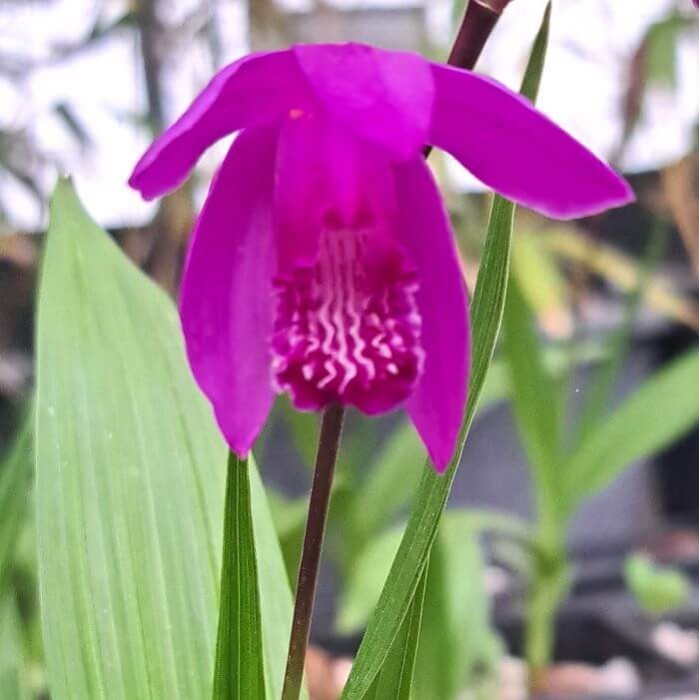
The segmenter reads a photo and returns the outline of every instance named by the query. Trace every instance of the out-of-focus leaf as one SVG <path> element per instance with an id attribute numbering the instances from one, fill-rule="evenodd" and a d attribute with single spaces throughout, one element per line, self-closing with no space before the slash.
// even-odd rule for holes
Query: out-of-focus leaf
<path id="1" fill-rule="evenodd" d="M 336 626 L 338 633 L 349 634 L 359 631 L 367 621 L 378 600 L 402 538 L 402 526 L 396 526 L 374 537 L 358 555 L 344 587 L 341 591 Z"/>
<path id="2" fill-rule="evenodd" d="M 2 585 L 10 563 L 20 531 L 28 499 L 32 474 L 32 442 L 33 436 L 31 414 L 25 420 L 8 455 L 0 463 L 0 595 L 2 590 Z"/>
<path id="3" fill-rule="evenodd" d="M 319 428 L 318 417 L 315 413 L 296 411 L 286 396 L 280 398 L 277 403 L 285 424 L 291 434 L 295 447 L 298 451 L 305 466 L 313 468 Z"/>
<path id="4" fill-rule="evenodd" d="M 640 606 L 645 610 L 653 614 L 662 615 L 668 613 L 677 608 L 689 599 L 690 587 L 687 579 L 682 573 L 674 569 L 655 566 L 645 555 L 632 555 L 625 560 L 624 571 L 625 582 Z"/>
<path id="5" fill-rule="evenodd" d="M 445 474 L 437 475 L 428 464 L 412 507 L 405 533 L 375 611 L 370 620 L 342 697 L 346 700 L 363 698 L 380 670 L 407 614 L 430 553 L 445 506 L 495 347 L 503 312 L 508 281 L 514 209 L 513 203 L 495 195 L 471 309 L 472 333 L 472 360 L 469 398 L 456 452 Z M 549 4 L 535 43 L 523 83 L 525 95 L 534 101 L 543 65 L 548 35 L 550 8 Z"/>
<path id="6" fill-rule="evenodd" d="M 562 274 L 554 261 L 552 253 L 540 242 L 539 231 L 533 232 L 519 230 L 518 236 L 514 239 L 512 265 L 512 272 L 517 280 L 524 299 L 536 314 L 540 326 L 549 334 L 555 337 L 566 337 L 570 334 L 572 322 L 567 302 L 567 287 Z"/>
<path id="7" fill-rule="evenodd" d="M 16 545 L 12 562 L 11 579 L 7 588 L 15 594 L 18 607 L 21 611 L 21 624 L 23 636 L 23 648 L 26 663 L 31 669 L 30 680 L 35 691 L 46 687 L 45 670 L 39 604 L 39 592 L 35 520 L 33 504 L 34 499 L 30 498 Z"/>
<path id="8" fill-rule="evenodd" d="M 394 518 L 398 510 L 405 505 L 416 490 L 421 477 L 426 457 L 425 450 L 412 424 L 405 422 L 396 429 L 369 468 L 367 473 L 353 496 L 352 504 L 347 516 L 358 549 L 363 547 L 369 538 L 375 535 Z"/>
<path id="9" fill-rule="evenodd" d="M 698 353 L 693 349 L 653 375 L 629 396 L 603 421 L 594 429 L 562 468 L 567 476 L 567 490 L 571 507 L 575 507 L 580 499 L 602 489 L 627 467 L 637 460 L 654 454 L 670 444 L 690 429 L 698 420 Z"/>
<path id="10" fill-rule="evenodd" d="M 480 697 L 488 688 L 495 692 L 495 675 L 497 663 L 503 652 L 502 644 L 490 624 L 491 604 L 484 586 L 485 569 L 477 537 L 479 530 L 477 526 L 486 524 L 487 517 L 480 519 L 469 511 L 449 510 L 445 513 L 438 537 L 431 554 L 420 641 L 414 677 L 415 698 L 438 698 L 450 700 L 466 689 Z M 498 515 L 484 512 L 483 516 L 492 516 L 498 521 Z"/>
<path id="11" fill-rule="evenodd" d="M 608 357 L 601 363 L 596 376 L 587 391 L 578 417 L 573 444 L 577 445 L 588 437 L 589 433 L 606 415 L 620 369 L 628 353 L 633 336 L 634 326 L 645 289 L 662 253 L 665 236 L 664 227 L 660 222 L 656 222 L 653 226 L 648 238 L 645 252 L 639 266 L 638 278 L 634 288 L 625 294 L 623 316 L 622 321 L 606 341 L 609 351 Z"/>
<path id="12" fill-rule="evenodd" d="M 267 499 L 270 504 L 274 524 L 281 549 L 290 585 L 295 587 L 308 509 L 308 498 L 304 497 L 288 499 L 268 486 L 267 491 Z"/>
<path id="13" fill-rule="evenodd" d="M 413 678 L 413 698 L 438 697 L 448 699 L 463 686 L 474 687 L 492 681 L 491 674 L 502 649 L 499 641 L 490 624 L 490 602 L 483 586 L 484 567 L 477 540 L 478 533 L 485 529 L 502 531 L 526 537 L 528 528 L 516 519 L 487 511 L 448 510 L 445 514 L 441 531 L 430 558 L 426 597 L 424 603 L 419 651 Z M 401 538 L 401 527 L 390 529 L 370 543 L 357 559 L 357 566 L 342 596 L 337 631 L 347 634 L 357 631 L 365 623 L 379 596 Z M 396 663 L 396 645 L 406 644 L 406 620 L 394 643 L 392 664 Z M 384 683 L 388 683 L 388 660 L 380 673 Z M 375 695 L 383 698 L 395 695 Z"/>
<path id="14" fill-rule="evenodd" d="M 629 292 L 634 290 L 638 283 L 641 270 L 638 262 L 608 245 L 597 241 L 592 241 L 577 233 L 571 228 L 542 232 L 542 241 L 553 253 L 565 259 L 584 265 L 594 273 L 624 291 Z M 679 294 L 674 292 L 671 284 L 661 274 L 654 274 L 650 279 L 644 291 L 643 300 L 652 309 L 694 329 L 698 328 L 697 309 Z"/>
<path id="15" fill-rule="evenodd" d="M 226 488 L 219 616 L 213 687 L 213 700 L 265 700 L 265 681 L 257 564 L 250 492 L 249 469 L 247 460 L 241 461 L 231 452 L 228 462 L 228 474 Z"/>
<path id="16" fill-rule="evenodd" d="M 485 411 L 497 404 L 511 397 L 511 389 L 509 375 L 509 368 L 502 352 L 492 360 L 480 397 L 477 412 Z M 542 360 L 548 374 L 555 380 L 559 381 L 571 365 L 570 353 L 562 346 L 553 345 L 549 347 L 542 347 Z M 580 365 L 598 362 L 607 358 L 610 351 L 599 342 L 581 342 L 577 347 L 576 354 L 573 360 L 576 365 Z"/>
<path id="17" fill-rule="evenodd" d="M 366 623 L 377 602 L 390 570 L 392 561 L 399 547 L 404 525 L 398 524 L 376 535 L 357 556 L 345 586 L 341 589 L 336 630 L 342 634 L 352 634 L 361 629 Z M 473 533 L 490 532 L 528 544 L 530 539 L 529 524 L 514 516 L 496 511 L 473 509 L 449 509 L 444 516 L 444 539 L 449 546 L 460 541 L 467 551 L 454 558 L 460 562 L 476 553 Z M 469 599 L 476 599 L 483 591 L 469 588 Z"/>
<path id="18" fill-rule="evenodd" d="M 37 328 L 36 469 L 38 547 L 44 642 L 52 698 L 205 698 L 211 696 L 220 562 L 226 450 L 204 399 L 195 387 L 187 366 L 176 310 L 171 301 L 133 266 L 101 229 L 89 219 L 68 182 L 62 180 L 56 188 L 41 280 Z M 291 616 L 291 597 L 268 509 L 256 486 L 256 475 L 251 466 L 251 498 L 259 569 L 268 582 L 260 591 L 265 653 L 274 652 L 275 688 L 281 687 L 284 657 Z"/>
<path id="19" fill-rule="evenodd" d="M 510 369 L 511 397 L 520 433 L 531 465 L 537 478 L 539 489 L 548 493 L 550 497 L 559 490 L 558 481 L 558 458 L 560 428 L 556 388 L 543 362 L 542 347 L 537 335 L 532 316 L 522 297 L 517 279 L 511 277 L 504 318 L 504 353 Z"/>
<path id="20" fill-rule="evenodd" d="M 22 649 L 22 638 L 20 618 L 14 598 L 8 594 L 3 594 L 0 600 L 0 699 L 5 700 L 28 700 L 31 696 L 27 682 L 24 655 Z"/>
<path id="21" fill-rule="evenodd" d="M 679 33 L 685 28 L 692 25 L 690 20 L 674 12 L 660 21 L 655 23 L 649 28 L 645 40 L 645 82 L 652 85 L 674 89 L 677 80 L 676 71 Z"/>
<path id="22" fill-rule="evenodd" d="M 452 575 L 459 576 L 462 572 L 458 570 L 457 563 L 448 559 L 443 540 L 445 519 L 433 546 L 427 567 L 428 574 L 423 607 L 424 623 L 421 629 L 416 664 L 414 686 L 415 698 L 432 697 L 448 700 L 454 700 L 462 674 L 464 658 L 457 658 L 462 645 L 457 643 L 456 634 L 457 630 L 456 611 L 451 610 L 448 588 L 448 577 Z M 448 566 L 453 566 L 454 570 L 448 572 Z M 481 585 L 481 581 L 475 581 L 476 585 Z"/>

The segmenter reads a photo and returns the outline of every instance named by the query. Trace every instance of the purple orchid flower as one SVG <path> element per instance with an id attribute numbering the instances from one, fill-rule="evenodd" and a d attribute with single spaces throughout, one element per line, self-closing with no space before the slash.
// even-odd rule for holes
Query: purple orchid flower
<path id="1" fill-rule="evenodd" d="M 247 56 L 220 71 L 181 118 L 153 143 L 138 163 L 129 183 L 150 200 L 182 184 L 204 150 L 220 138 L 240 130 L 214 180 L 192 236 L 182 284 L 181 315 L 189 360 L 196 380 L 213 405 L 218 423 L 234 453 L 247 454 L 267 418 L 276 392 L 287 391 L 298 410 L 319 410 L 333 403 L 351 405 L 372 416 L 404 404 L 436 468 L 442 472 L 453 454 L 466 400 L 469 363 L 468 300 L 448 217 L 421 150 L 428 144 L 445 149 L 488 186 L 515 201 L 556 218 L 576 218 L 629 202 L 634 196 L 624 180 L 522 98 L 489 79 L 413 55 L 356 44 L 296 46 L 288 50 Z"/>

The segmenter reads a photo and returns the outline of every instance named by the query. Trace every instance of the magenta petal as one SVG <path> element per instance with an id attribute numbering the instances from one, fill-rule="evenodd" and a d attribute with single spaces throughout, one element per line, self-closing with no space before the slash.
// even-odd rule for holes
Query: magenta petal
<path id="1" fill-rule="evenodd" d="M 431 143 L 451 153 L 466 168 L 489 187 L 516 202 L 558 219 L 571 219 L 593 214 L 632 201 L 634 196 L 627 182 L 567 133 L 536 110 L 528 101 L 497 83 L 470 72 L 432 63 L 435 86 L 435 104 L 429 139 Z"/>
<path id="2" fill-rule="evenodd" d="M 419 280 L 418 304 L 423 323 L 421 341 L 426 354 L 424 373 L 407 404 L 407 410 L 438 472 L 444 471 L 454 453 L 466 403 L 468 383 L 470 342 L 467 295 L 451 227 L 437 188 L 427 165 L 420 158 L 395 168 L 397 195 L 399 206 L 399 234 L 417 269 Z"/>
<path id="3" fill-rule="evenodd" d="M 318 243 L 322 230 L 330 228 L 354 229 L 365 226 L 368 218 L 376 225 L 389 226 L 388 220 L 394 214 L 395 204 L 390 167 L 378 149 L 356 138 L 323 115 L 305 115 L 287 120 L 281 125 L 277 157 L 274 201 L 276 241 L 279 258 L 279 272 L 288 272 L 290 265 L 312 265 L 317 259 Z"/>
<path id="4" fill-rule="evenodd" d="M 419 152 L 425 143 L 430 122 L 433 97 L 433 80 L 429 65 L 423 58 L 413 54 L 383 50 L 362 44 L 349 43 L 337 45 L 297 45 L 293 50 L 318 100 L 333 118 L 362 137 L 380 145 L 398 159 L 406 159 Z"/>
<path id="5" fill-rule="evenodd" d="M 219 426 L 232 449 L 241 457 L 250 449 L 268 414 L 273 401 L 273 391 L 271 387 L 269 338 L 272 330 L 271 278 L 273 273 L 271 207 L 276 136 L 275 127 L 257 127 L 243 132 L 235 140 L 213 182 L 207 199 L 196 224 L 183 277 L 180 308 L 189 362 L 196 380 L 213 405 Z"/>
<path id="6" fill-rule="evenodd" d="M 242 128 L 274 119 L 288 109 L 304 107 L 307 103 L 307 89 L 296 60 L 290 51 L 253 54 L 234 62 L 217 73 L 184 114 L 152 144 L 137 164 L 129 181 L 130 186 L 138 190 L 146 200 L 155 198 L 173 189 L 182 183 L 202 153 L 219 139 Z"/>

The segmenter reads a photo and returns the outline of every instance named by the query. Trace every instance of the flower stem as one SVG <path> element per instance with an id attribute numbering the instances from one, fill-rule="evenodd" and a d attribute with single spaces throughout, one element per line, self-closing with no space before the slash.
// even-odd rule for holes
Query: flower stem
<path id="1" fill-rule="evenodd" d="M 298 575 L 295 604 L 285 678 L 282 693 L 282 700 L 297 700 L 300 692 L 315 596 L 322 546 L 330 500 L 333 475 L 339 449 L 344 415 L 344 409 L 338 405 L 332 405 L 325 410 L 322 420 L 307 521 Z"/>
<path id="2" fill-rule="evenodd" d="M 489 37 L 509 0 L 469 0 L 464 16 L 447 62 L 447 64 L 467 69 L 472 69 L 481 53 L 486 42 Z"/>
<path id="3" fill-rule="evenodd" d="M 533 566 L 527 599 L 525 617 L 524 653 L 528 668 L 528 680 L 531 692 L 535 695 L 539 692 L 542 671 L 551 664 L 555 637 L 556 616 L 569 589 L 570 581 L 570 571 L 567 563 L 566 546 L 562 534 L 565 530 L 565 526 L 557 517 L 553 516 L 543 507 L 544 513 L 539 514 L 540 523 L 535 543 Z"/>
<path id="4" fill-rule="evenodd" d="M 505 8 L 511 0 L 468 0 L 466 10 L 447 61 L 448 65 L 470 70 L 474 68 L 487 40 L 491 34 Z M 425 158 L 429 157 L 433 146 L 429 145 L 424 148 L 423 154 Z"/>

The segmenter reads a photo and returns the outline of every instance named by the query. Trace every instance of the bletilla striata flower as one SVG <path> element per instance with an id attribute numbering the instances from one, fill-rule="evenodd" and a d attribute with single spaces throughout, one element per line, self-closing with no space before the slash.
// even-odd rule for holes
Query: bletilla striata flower
<path id="1" fill-rule="evenodd" d="M 214 179 L 191 240 L 181 291 L 181 316 L 190 364 L 198 383 L 211 402 L 221 429 L 232 449 L 241 455 L 249 451 L 271 408 L 275 392 L 288 392 L 296 408 L 315 411 L 333 403 L 355 406 L 365 414 L 378 414 L 404 404 L 438 471 L 445 468 L 454 451 L 467 393 L 469 352 L 468 302 L 449 221 L 433 178 L 421 154 L 427 143 L 447 150 L 485 184 L 514 201 L 556 218 L 580 217 L 628 202 L 633 195 L 623 179 L 519 96 L 488 79 L 412 55 L 357 44 L 296 46 L 288 50 L 250 55 L 220 71 L 181 118 L 150 147 L 136 167 L 129 183 L 147 198 L 157 197 L 181 184 L 204 150 L 222 137 L 240 130 Z"/>

